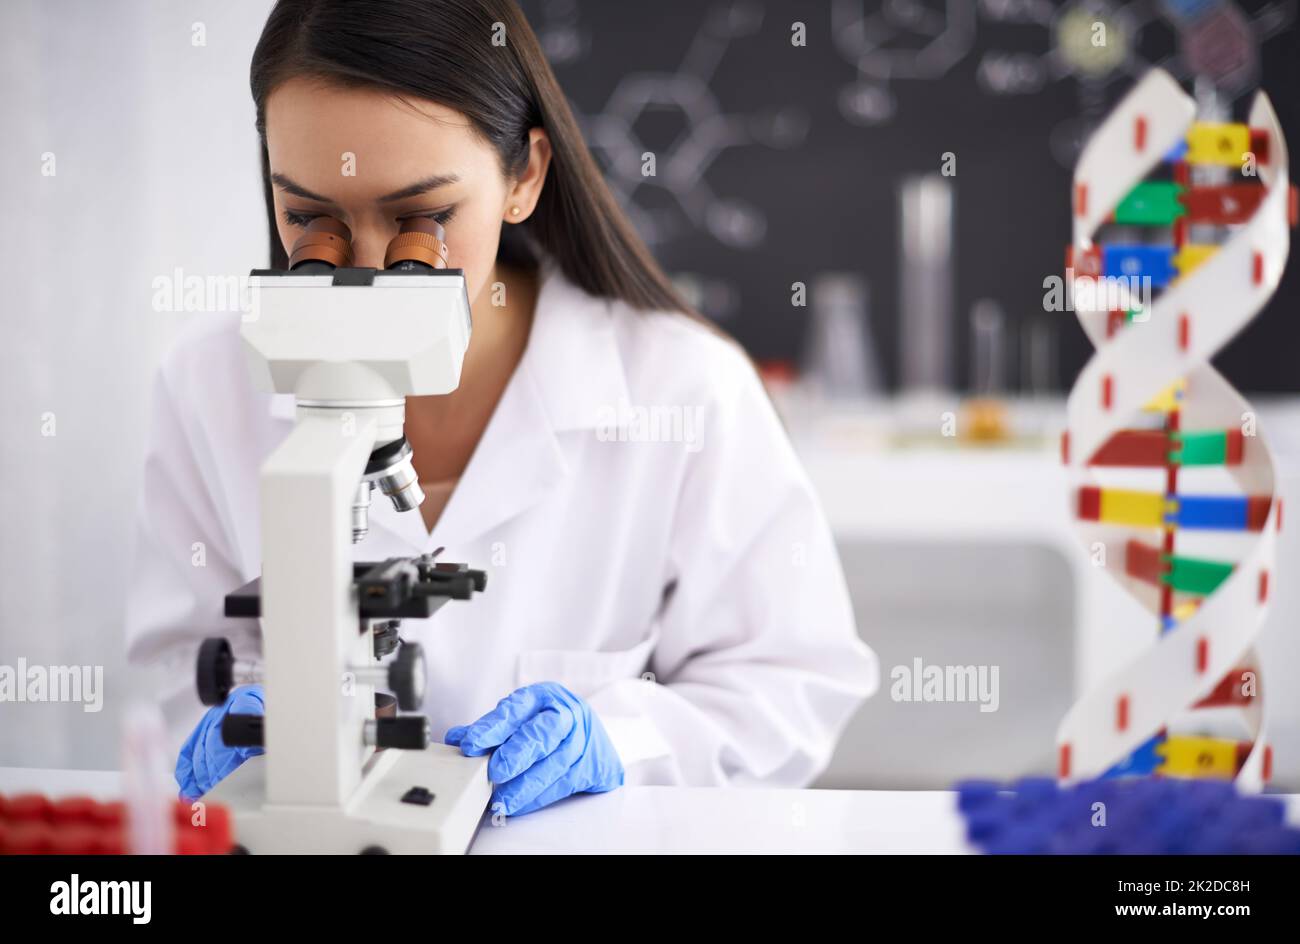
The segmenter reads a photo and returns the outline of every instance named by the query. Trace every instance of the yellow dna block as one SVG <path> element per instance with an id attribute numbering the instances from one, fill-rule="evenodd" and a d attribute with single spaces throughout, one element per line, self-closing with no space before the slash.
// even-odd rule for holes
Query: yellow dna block
<path id="1" fill-rule="evenodd" d="M 1236 741 L 1218 738 L 1189 736 L 1171 736 L 1156 745 L 1155 751 L 1163 760 L 1156 772 L 1168 776 L 1205 778 L 1231 780 L 1236 776 L 1238 764 L 1238 745 Z"/>
<path id="2" fill-rule="evenodd" d="M 1175 512 L 1176 508 L 1167 508 L 1166 497 L 1160 493 L 1105 488 L 1100 490 L 1100 508 L 1097 520 L 1104 523 L 1140 527 L 1162 527 L 1165 522 L 1166 511 Z"/>
<path id="3" fill-rule="evenodd" d="M 1185 158 L 1189 163 L 1239 167 L 1245 162 L 1245 155 L 1251 151 L 1250 129 L 1247 125 L 1238 123 L 1198 123 L 1192 125 L 1187 134 L 1188 151 Z"/>
<path id="4" fill-rule="evenodd" d="M 1166 414 L 1179 409 L 1181 396 L 1185 393 L 1186 382 L 1183 378 L 1172 384 L 1143 406 L 1143 411 Z"/>
<path id="5" fill-rule="evenodd" d="M 1188 244 L 1182 247 L 1173 257 L 1173 263 L 1182 277 L 1189 274 L 1201 265 L 1217 252 L 1219 247 L 1215 245 Z"/>

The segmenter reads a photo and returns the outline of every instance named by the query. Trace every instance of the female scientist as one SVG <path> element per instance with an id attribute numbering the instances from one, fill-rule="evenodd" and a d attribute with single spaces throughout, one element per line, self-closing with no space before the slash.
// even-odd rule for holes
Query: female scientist
<path id="1" fill-rule="evenodd" d="M 446 556 L 491 570 L 489 593 L 403 629 L 424 647 L 429 672 L 425 708 L 435 730 L 468 755 L 492 754 L 487 771 L 506 814 L 527 813 L 574 793 L 607 791 L 623 783 L 805 786 L 825 767 L 844 724 L 878 683 L 875 656 L 858 638 L 842 573 L 824 516 L 754 370 L 738 346 L 690 313 L 617 206 L 589 152 L 536 38 L 513 0 L 282 0 L 273 9 L 252 59 L 251 84 L 263 146 L 263 177 L 275 269 L 311 219 L 330 215 L 351 228 L 356 265 L 377 267 L 404 220 L 429 217 L 444 226 L 452 267 L 464 270 L 474 326 L 459 389 L 447 396 L 407 398 L 405 427 L 426 499 L 418 516 L 373 505 L 371 536 L 356 549 L 358 560 L 410 556 L 446 546 Z M 226 712 L 261 712 L 261 687 L 243 687 L 205 715 L 192 690 L 192 661 L 204 636 L 227 635 L 240 659 L 258 658 L 257 624 L 223 619 L 223 595 L 259 575 L 258 467 L 293 426 L 293 397 L 256 394 L 246 380 L 237 314 L 192 325 L 164 361 L 156 383 L 128 631 L 132 661 L 163 666 L 171 685 L 166 707 L 176 744 L 190 727 L 175 769 L 183 796 L 200 796 L 257 749 L 227 748 L 218 735 Z"/>

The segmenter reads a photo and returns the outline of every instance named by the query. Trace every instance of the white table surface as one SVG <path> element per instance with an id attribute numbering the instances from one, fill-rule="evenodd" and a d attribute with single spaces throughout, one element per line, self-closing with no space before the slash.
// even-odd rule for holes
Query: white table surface
<path id="1" fill-rule="evenodd" d="M 955 795 L 949 792 L 859 791 L 661 787 L 624 787 L 606 794 L 577 796 L 527 816 L 507 819 L 496 826 L 487 815 L 470 850 L 473 854 L 600 853 L 957 853 L 969 851 L 963 840 L 963 823 L 955 808 Z M 52 796 L 79 794 L 104 799 L 120 798 L 120 774 L 113 771 L 61 770 L 0 767 L 0 793 L 42 792 Z"/>

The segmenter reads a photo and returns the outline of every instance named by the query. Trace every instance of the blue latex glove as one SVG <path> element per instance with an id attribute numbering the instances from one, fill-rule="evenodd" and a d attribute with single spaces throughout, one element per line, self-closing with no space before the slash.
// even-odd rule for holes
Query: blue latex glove
<path id="1" fill-rule="evenodd" d="M 181 748 L 175 770 L 175 775 L 182 799 L 193 800 L 205 794 L 250 757 L 263 754 L 265 749 L 258 747 L 234 748 L 225 745 L 221 738 L 221 724 L 227 714 L 265 714 L 264 695 L 261 684 L 237 688 L 227 698 L 223 705 L 212 707 L 204 716 Z"/>
<path id="2" fill-rule="evenodd" d="M 494 709 L 470 725 L 453 726 L 445 735 L 445 744 L 459 747 L 465 756 L 480 756 L 494 750 L 488 765 L 488 779 L 494 784 L 493 803 L 501 803 L 506 816 L 530 813 L 578 792 L 608 792 L 624 783 L 624 769 L 616 751 L 600 721 L 585 701 L 556 682 L 541 682 L 521 688 L 500 701 Z"/>

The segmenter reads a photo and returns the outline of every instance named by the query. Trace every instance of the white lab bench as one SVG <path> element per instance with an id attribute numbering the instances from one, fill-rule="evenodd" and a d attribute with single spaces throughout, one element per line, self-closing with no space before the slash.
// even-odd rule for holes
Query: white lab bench
<path id="1" fill-rule="evenodd" d="M 951 791 L 859 791 L 847 790 L 630 786 L 607 793 L 574 796 L 535 813 L 494 823 L 490 813 L 485 815 L 469 852 L 478 854 L 968 854 L 974 851 L 964 840 L 964 822 L 956 808 L 956 794 Z M 121 798 L 119 772 L 0 767 L 0 794 L 39 792 L 51 796 L 86 795 L 105 800 Z M 1287 805 L 1287 821 L 1300 827 L 1300 794 L 1282 795 Z"/>
<path id="2" fill-rule="evenodd" d="M 869 791 L 662 787 L 624 787 L 606 794 L 575 796 L 546 809 L 495 825 L 486 814 L 470 851 L 474 854 L 618 853 L 911 853 L 948 854 L 968 852 L 953 792 Z M 121 797 L 119 772 L 0 767 L 0 793 L 40 792 L 54 797 L 74 794 L 112 800 Z"/>

